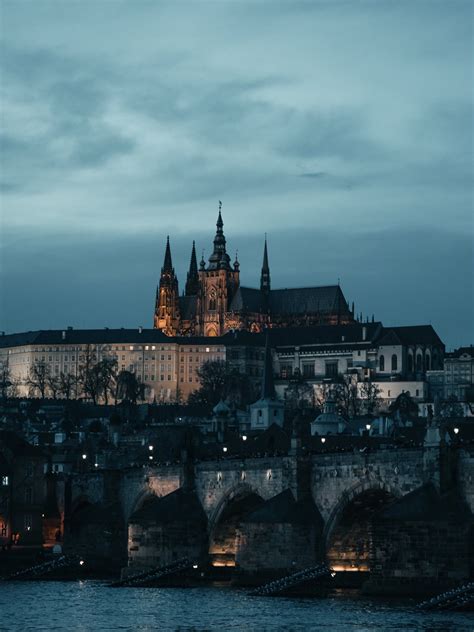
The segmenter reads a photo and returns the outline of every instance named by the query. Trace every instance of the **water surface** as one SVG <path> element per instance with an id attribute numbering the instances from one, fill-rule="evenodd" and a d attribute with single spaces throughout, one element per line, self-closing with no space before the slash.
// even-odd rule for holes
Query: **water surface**
<path id="1" fill-rule="evenodd" d="M 102 581 L 80 581 L 76 582 L 14 582 L 0 584 L 0 631 L 47 631 L 68 630 L 72 632 L 115 631 L 205 632 L 210 631 L 307 632 L 318 630 L 329 632 L 404 631 L 443 632 L 474 632 L 474 616 L 469 613 L 425 613 L 414 610 L 414 602 L 370 599 L 347 593 L 338 593 L 326 599 L 306 598 L 248 597 L 245 590 L 217 587 L 180 589 L 176 588 L 129 588 L 111 589 Z"/>

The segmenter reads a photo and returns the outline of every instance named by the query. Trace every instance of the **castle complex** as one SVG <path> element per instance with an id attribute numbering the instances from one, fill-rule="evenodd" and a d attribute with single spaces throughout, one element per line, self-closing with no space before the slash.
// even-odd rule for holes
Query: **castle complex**
<path id="1" fill-rule="evenodd" d="M 167 239 L 164 262 L 157 291 L 153 326 L 169 336 L 181 335 L 220 336 L 231 330 L 242 330 L 258 332 L 267 327 L 309 326 L 321 324 L 348 324 L 354 322 L 354 313 L 350 310 L 339 285 L 302 288 L 271 289 L 267 244 L 265 239 L 260 288 L 250 288 L 240 285 L 240 265 L 237 258 L 232 265 L 226 247 L 220 204 L 213 251 L 207 263 L 202 259 L 198 268 L 194 241 L 184 295 L 179 295 L 178 282 L 172 263 L 170 244 Z"/>

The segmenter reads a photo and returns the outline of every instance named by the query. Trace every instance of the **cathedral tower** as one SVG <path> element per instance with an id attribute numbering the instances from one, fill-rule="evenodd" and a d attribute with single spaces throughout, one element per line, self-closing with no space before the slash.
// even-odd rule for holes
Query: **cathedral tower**
<path id="1" fill-rule="evenodd" d="M 238 261 L 232 269 L 229 256 L 226 251 L 226 241 L 223 231 L 223 222 L 221 212 L 222 203 L 219 201 L 219 210 L 214 241 L 214 247 L 206 269 L 205 261 L 201 262 L 199 273 L 200 288 L 199 289 L 197 309 L 197 329 L 199 335 L 210 336 L 218 336 L 225 334 L 225 315 L 229 308 L 230 303 L 239 285 L 239 266 Z"/>
<path id="2" fill-rule="evenodd" d="M 161 329 L 166 335 L 177 335 L 180 324 L 178 281 L 172 263 L 170 244 L 168 235 L 167 240 L 164 262 L 161 272 L 160 280 L 156 295 L 156 299 L 154 321 L 154 328 Z"/>
<path id="3" fill-rule="evenodd" d="M 270 272 L 268 260 L 267 245 L 267 240 L 265 235 L 263 262 L 261 271 L 260 288 L 263 293 L 267 295 L 269 294 L 271 288 L 270 279 Z"/>
<path id="4" fill-rule="evenodd" d="M 199 290 L 199 279 L 195 246 L 195 240 L 193 243 L 189 270 L 187 274 L 187 279 L 185 289 L 185 296 L 194 296 L 198 294 Z"/>

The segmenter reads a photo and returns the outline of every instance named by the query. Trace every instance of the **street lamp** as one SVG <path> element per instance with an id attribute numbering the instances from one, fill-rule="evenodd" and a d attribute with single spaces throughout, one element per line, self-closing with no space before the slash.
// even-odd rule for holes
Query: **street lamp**
<path id="1" fill-rule="evenodd" d="M 229 450 L 228 449 L 225 445 L 223 448 L 223 452 L 225 453 Z"/>
<path id="2" fill-rule="evenodd" d="M 454 428 L 454 433 L 457 435 L 459 433 L 460 429 L 457 427 Z"/>
<path id="3" fill-rule="evenodd" d="M 242 438 L 243 441 L 246 441 L 247 439 L 247 435 L 243 435 Z"/>
<path id="4" fill-rule="evenodd" d="M 371 427 L 371 424 L 367 423 L 366 426 L 366 430 L 369 431 L 370 431 Z"/>
<path id="5" fill-rule="evenodd" d="M 154 447 L 153 445 L 149 445 L 148 447 L 149 451 L 153 451 Z"/>
<path id="6" fill-rule="evenodd" d="M 85 454 L 86 453 L 82 454 L 82 459 L 85 460 L 87 459 L 87 455 Z"/>
<path id="7" fill-rule="evenodd" d="M 325 444 L 324 443 L 326 442 L 326 438 L 324 437 L 321 438 L 321 443 Z"/>

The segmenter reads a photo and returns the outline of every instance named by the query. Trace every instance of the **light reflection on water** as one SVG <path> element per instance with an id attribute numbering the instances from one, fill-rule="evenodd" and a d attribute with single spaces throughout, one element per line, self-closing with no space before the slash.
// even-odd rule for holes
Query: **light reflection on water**
<path id="1" fill-rule="evenodd" d="M 273 632 L 324 630 L 330 632 L 414 631 L 433 632 L 474 632 L 474 616 L 468 613 L 423 613 L 415 610 L 412 603 L 362 598 L 347 594 L 337 594 L 326 599 L 255 598 L 247 596 L 246 591 L 227 588 L 129 588 L 111 589 L 101 581 L 81 581 L 77 582 L 22 582 L 2 583 L 0 589 L 0 631 L 43 631 L 68 630 L 72 632 L 111 631 L 209 632 L 216 631 L 246 632 L 250 631 Z"/>

